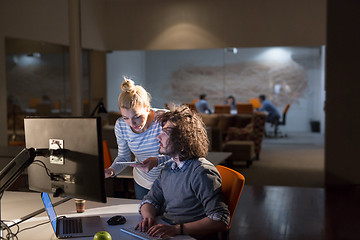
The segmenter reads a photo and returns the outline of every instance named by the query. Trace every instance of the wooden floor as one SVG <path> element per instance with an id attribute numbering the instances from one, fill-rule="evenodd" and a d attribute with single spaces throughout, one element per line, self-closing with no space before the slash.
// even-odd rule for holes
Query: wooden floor
<path id="1" fill-rule="evenodd" d="M 339 239 L 356 240 L 360 239 L 360 186 L 344 189 L 333 189 L 315 188 L 272 186 L 245 186 L 241 196 L 235 213 L 230 231 L 230 239 L 263 240 L 323 240 L 328 239 L 335 240 Z"/>

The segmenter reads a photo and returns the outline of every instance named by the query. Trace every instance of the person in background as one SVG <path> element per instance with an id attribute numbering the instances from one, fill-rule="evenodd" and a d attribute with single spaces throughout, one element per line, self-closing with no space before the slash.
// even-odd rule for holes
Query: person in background
<path id="1" fill-rule="evenodd" d="M 42 96 L 40 103 L 43 104 L 47 104 L 52 105 L 53 104 L 49 96 L 45 94 L 43 95 Z"/>
<path id="2" fill-rule="evenodd" d="M 147 195 L 143 199 L 140 205 L 140 212 L 143 218 L 142 220 L 135 228 L 141 231 L 146 231 L 151 236 L 161 236 L 190 235 L 198 239 L 212 239 L 217 236 L 217 232 L 226 231 L 230 220 L 230 214 L 227 206 L 223 200 L 221 186 L 222 186 L 221 177 L 215 166 L 210 162 L 204 158 L 207 154 L 209 143 L 206 130 L 203 122 L 198 114 L 192 111 L 186 106 L 173 106 L 171 110 L 158 117 L 160 123 L 163 125 L 162 132 L 157 138 L 160 143 L 160 153 L 171 156 L 173 160 L 173 164 L 167 164 L 163 169 Z M 156 215 L 162 215 L 162 219 L 173 225 L 162 224 L 158 224 L 156 220 Z"/>
<path id="3" fill-rule="evenodd" d="M 202 113 L 211 114 L 212 112 L 208 103 L 206 100 L 206 94 L 201 94 L 199 98 L 200 100 L 196 102 L 195 106 L 198 113 Z"/>
<path id="4" fill-rule="evenodd" d="M 258 98 L 262 106 L 256 110 L 258 111 L 262 111 L 267 112 L 266 122 L 274 123 L 279 120 L 280 116 L 279 112 L 278 111 L 274 105 L 268 100 L 267 100 L 265 95 L 260 95 Z"/>
<path id="5" fill-rule="evenodd" d="M 15 96 L 11 94 L 7 96 L 7 107 L 8 111 L 11 111 L 15 108 L 21 110 L 21 107 L 20 102 L 16 96 L 15 98 Z"/>
<path id="6" fill-rule="evenodd" d="M 226 104 L 229 104 L 231 108 L 231 111 L 236 111 L 237 109 L 236 105 L 236 101 L 234 97 L 234 96 L 231 95 L 227 97 Z"/>
<path id="7" fill-rule="evenodd" d="M 131 161 L 131 153 L 135 155 L 135 160 L 140 162 L 129 166 L 134 167 L 133 171 L 135 190 L 135 195 L 137 199 L 142 199 L 146 194 L 159 174 L 161 169 L 161 165 L 171 158 L 159 154 L 159 143 L 155 137 L 162 132 L 162 127 L 159 123 L 155 121 L 155 116 L 168 110 L 153 109 L 150 105 L 151 96 L 141 85 L 135 85 L 131 79 L 125 78 L 121 86 L 122 91 L 119 95 L 118 100 L 118 105 L 122 115 L 115 123 L 115 134 L 118 146 L 118 154 L 111 166 L 105 170 L 105 178 L 115 176 L 125 169 L 126 165 L 120 163 Z"/>

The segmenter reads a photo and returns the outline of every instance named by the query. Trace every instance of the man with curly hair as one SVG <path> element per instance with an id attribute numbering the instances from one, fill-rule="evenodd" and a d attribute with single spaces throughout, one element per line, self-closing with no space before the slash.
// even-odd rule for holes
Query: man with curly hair
<path id="1" fill-rule="evenodd" d="M 227 205 L 223 202 L 221 187 L 221 177 L 215 166 L 210 162 L 204 158 L 207 154 L 209 141 L 207 135 L 206 130 L 200 116 L 192 111 L 187 106 L 174 106 L 172 110 L 161 115 L 157 119 L 162 126 L 162 132 L 157 138 L 160 143 L 160 153 L 168 155 L 172 157 L 173 163 L 164 167 L 159 176 L 148 193 L 143 199 L 140 205 L 140 212 L 143 219 L 136 227 L 152 236 L 172 236 L 184 234 L 189 235 L 201 239 L 211 239 L 217 235 L 217 232 L 226 231 L 229 223 L 230 217 Z M 163 219 L 173 223 L 170 225 L 156 223 L 156 215 L 162 215 Z"/>

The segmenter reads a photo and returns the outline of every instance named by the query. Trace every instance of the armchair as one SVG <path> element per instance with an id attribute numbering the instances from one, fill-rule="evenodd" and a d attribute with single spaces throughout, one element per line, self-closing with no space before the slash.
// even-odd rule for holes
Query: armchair
<path id="1" fill-rule="evenodd" d="M 265 113 L 261 112 L 255 112 L 253 115 L 253 121 L 245 127 L 244 128 L 234 127 L 229 127 L 227 131 L 226 140 L 227 144 L 230 141 L 253 141 L 254 145 L 255 159 L 259 161 L 259 156 L 261 151 L 261 147 L 265 129 L 266 115 Z"/>

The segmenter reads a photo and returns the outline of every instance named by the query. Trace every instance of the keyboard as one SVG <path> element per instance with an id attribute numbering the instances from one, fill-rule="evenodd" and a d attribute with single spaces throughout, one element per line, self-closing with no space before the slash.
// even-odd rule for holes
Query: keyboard
<path id="1" fill-rule="evenodd" d="M 82 233 L 83 231 L 82 227 L 82 223 L 81 218 L 64 218 L 62 219 L 61 219 L 63 226 L 63 230 L 64 234 L 78 233 Z"/>
<path id="2" fill-rule="evenodd" d="M 138 230 L 135 230 L 134 227 L 124 227 L 119 229 L 121 230 L 121 231 L 128 234 L 136 237 L 140 239 L 147 240 L 158 240 L 171 239 L 167 237 L 164 238 L 149 236 L 146 232 L 142 232 Z"/>

